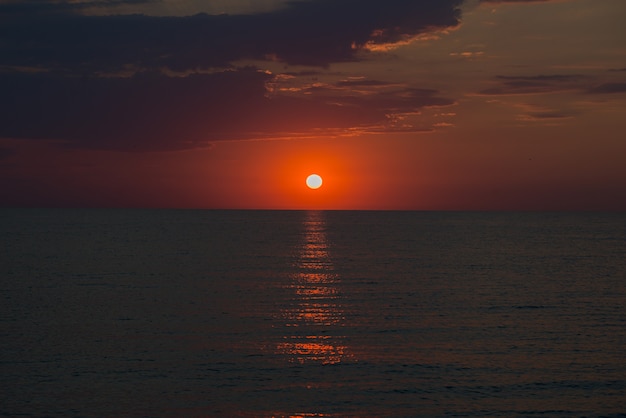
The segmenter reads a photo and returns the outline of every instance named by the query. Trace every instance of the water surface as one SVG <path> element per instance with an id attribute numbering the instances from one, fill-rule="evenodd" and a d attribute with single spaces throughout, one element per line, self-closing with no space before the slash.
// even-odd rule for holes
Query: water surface
<path id="1" fill-rule="evenodd" d="M 7 210 L 0 210 L 0 297 L 0 416 L 284 417 L 591 416 L 624 416 L 626 393 L 626 213 L 502 213 L 119 210 Z"/>

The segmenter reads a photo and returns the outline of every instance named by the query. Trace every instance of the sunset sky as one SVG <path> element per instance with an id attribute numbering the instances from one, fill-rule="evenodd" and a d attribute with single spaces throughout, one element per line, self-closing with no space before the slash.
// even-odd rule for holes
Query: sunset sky
<path id="1" fill-rule="evenodd" d="M 537 210 L 626 210 L 626 0 L 185 0 L 0 0 L 0 207 L 132 207 L 294 209 Z M 319 174 L 325 183 L 317 190 L 308 189 L 304 181 L 311 172 Z"/>

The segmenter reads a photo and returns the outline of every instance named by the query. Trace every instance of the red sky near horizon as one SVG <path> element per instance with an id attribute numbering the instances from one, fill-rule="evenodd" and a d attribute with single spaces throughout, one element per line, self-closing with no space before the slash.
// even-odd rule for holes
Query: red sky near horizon
<path id="1" fill-rule="evenodd" d="M 487 1 L 480 0 L 305 0 L 222 1 L 164 0 L 153 2 L 27 2 L 10 0 L 0 3 L 0 167 L 0 207 L 149 207 L 271 209 L 535 210 L 626 210 L 626 31 L 622 21 L 626 8 L 624 0 Z M 323 176 L 324 185 L 315 191 L 306 187 L 305 178 L 313 172 Z"/>

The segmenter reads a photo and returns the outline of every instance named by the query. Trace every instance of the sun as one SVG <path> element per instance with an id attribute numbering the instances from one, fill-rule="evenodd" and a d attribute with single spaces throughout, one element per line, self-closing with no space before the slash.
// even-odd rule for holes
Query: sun
<path id="1" fill-rule="evenodd" d="M 321 186 L 323 181 L 322 180 L 321 176 L 320 176 L 316 174 L 312 174 L 307 177 L 306 181 L 306 185 L 311 189 L 317 189 Z"/>

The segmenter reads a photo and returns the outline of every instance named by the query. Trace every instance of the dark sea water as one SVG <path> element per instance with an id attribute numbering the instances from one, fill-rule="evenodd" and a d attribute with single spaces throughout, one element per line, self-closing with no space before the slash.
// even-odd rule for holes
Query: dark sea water
<path id="1" fill-rule="evenodd" d="M 626 417 L 626 213 L 501 213 L 122 210 L 11 210 L 0 210 L 0 416 L 69 417 L 602 417 Z"/>

